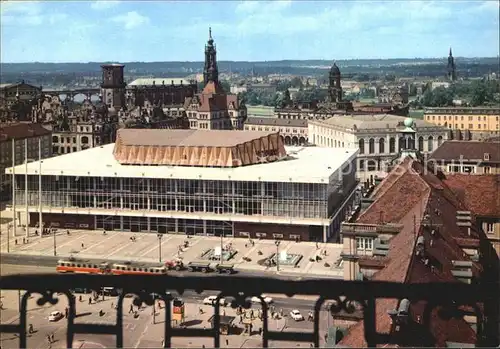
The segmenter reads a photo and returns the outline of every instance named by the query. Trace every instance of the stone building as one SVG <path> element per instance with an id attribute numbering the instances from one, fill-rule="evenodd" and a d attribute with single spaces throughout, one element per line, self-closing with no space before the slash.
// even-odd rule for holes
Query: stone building
<path id="1" fill-rule="evenodd" d="M 209 39 L 205 48 L 205 61 L 203 77 L 205 86 L 202 92 L 190 97 L 186 98 L 184 104 L 184 109 L 189 120 L 190 128 L 194 129 L 215 130 L 242 130 L 244 122 L 247 116 L 247 112 L 245 104 L 235 95 L 226 93 L 219 81 L 219 76 L 216 53 L 216 48 L 211 33 L 209 29 Z"/>
<path id="2" fill-rule="evenodd" d="M 303 146 L 308 144 L 308 133 L 307 120 L 303 119 L 287 119 L 267 117 L 248 117 L 244 126 L 244 130 L 249 131 L 272 131 L 277 132 L 278 130 L 285 145 L 298 145 Z"/>
<path id="3" fill-rule="evenodd" d="M 308 137 L 310 143 L 323 147 L 346 148 L 359 148 L 357 163 L 357 174 L 360 181 L 385 176 L 387 167 L 397 154 L 409 145 L 401 134 L 406 126 L 405 122 L 409 123 L 411 127 L 415 129 L 416 133 L 414 142 L 418 150 L 425 154 L 433 151 L 449 138 L 447 129 L 434 125 L 422 120 L 414 120 L 398 116 L 385 114 L 379 115 L 364 115 L 338 116 L 323 120 L 309 121 L 308 128 L 309 128 Z"/>
<path id="4" fill-rule="evenodd" d="M 469 174 L 493 174 L 500 175 L 500 141 L 493 142 L 465 141 L 450 140 L 445 142 L 429 156 L 429 161 L 431 161 L 441 170 L 446 173 Z"/>
<path id="5" fill-rule="evenodd" d="M 32 102 L 41 96 L 42 87 L 39 87 L 28 84 L 24 80 L 19 83 L 5 84 L 0 84 L 0 122 L 21 121 L 27 121 L 31 119 Z"/>
<path id="6" fill-rule="evenodd" d="M 446 127 L 452 131 L 452 138 L 456 140 L 481 140 L 500 135 L 500 108 L 498 107 L 439 107 L 425 108 L 424 113 L 424 119 L 428 122 L 441 126 Z"/>
<path id="7" fill-rule="evenodd" d="M 8 199 L 11 195 L 11 176 L 5 174 L 5 169 L 12 166 L 13 162 L 16 165 L 23 164 L 26 158 L 30 161 L 47 158 L 52 156 L 51 136 L 51 132 L 39 124 L 23 123 L 10 123 L 8 124 L 0 124 L 0 193 L 1 201 Z"/>

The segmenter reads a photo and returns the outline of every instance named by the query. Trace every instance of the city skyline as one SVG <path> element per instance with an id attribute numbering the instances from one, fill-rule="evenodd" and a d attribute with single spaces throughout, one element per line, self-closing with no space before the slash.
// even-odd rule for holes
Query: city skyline
<path id="1" fill-rule="evenodd" d="M 124 62 L 141 61 L 202 61 L 204 46 L 208 37 L 208 28 L 212 27 L 213 36 L 217 46 L 219 60 L 244 61 L 327 59 L 427 58 L 446 57 L 451 46 L 456 57 L 496 57 L 499 53 L 499 6 L 497 1 L 465 2 L 385 1 L 381 2 L 303 1 L 185 2 L 90 1 L 82 2 L 16 2 L 2 2 L 1 17 L 2 63 L 32 62 L 61 62 L 116 61 Z"/>

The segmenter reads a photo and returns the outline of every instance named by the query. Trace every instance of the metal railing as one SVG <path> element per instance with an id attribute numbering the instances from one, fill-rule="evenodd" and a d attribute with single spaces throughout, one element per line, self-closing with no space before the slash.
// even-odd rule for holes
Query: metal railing
<path id="1" fill-rule="evenodd" d="M 294 281 L 271 278 L 231 276 L 195 277 L 163 275 L 123 275 L 119 276 L 78 274 L 25 274 L 0 277 L 0 284 L 3 290 L 26 290 L 20 301 L 20 319 L 18 324 L 1 324 L 0 332 L 16 334 L 19 338 L 19 348 L 27 348 L 27 309 L 28 299 L 39 294 L 38 305 L 57 304 L 62 296 L 67 298 L 68 307 L 66 347 L 71 348 L 76 334 L 101 334 L 116 336 L 116 347 L 121 348 L 124 344 L 123 302 L 127 294 L 134 294 L 133 305 L 155 306 L 155 298 L 165 301 L 163 347 L 170 348 L 174 337 L 212 337 L 214 348 L 221 346 L 219 298 L 232 298 L 231 307 L 251 308 L 250 297 L 261 297 L 262 315 L 262 347 L 268 347 L 270 341 L 287 341 L 312 343 L 314 347 L 320 347 L 320 312 L 327 309 L 334 319 L 336 315 L 363 314 L 364 328 L 364 339 L 369 347 L 390 343 L 397 343 L 397 336 L 377 332 L 375 303 L 379 299 L 407 299 L 412 303 L 425 304 L 425 309 L 418 323 L 430 330 L 435 313 L 444 318 L 456 317 L 463 318 L 465 313 L 460 309 L 473 309 L 477 318 L 477 345 L 498 345 L 498 311 L 498 301 L 497 288 L 458 283 L 403 284 L 372 281 L 347 281 L 326 279 Z M 313 332 L 282 332 L 268 330 L 268 306 L 262 297 L 263 293 L 285 294 L 289 297 L 296 295 L 309 295 L 318 296 L 317 302 L 310 302 L 314 319 Z M 199 293 L 212 290 L 220 292 L 215 302 L 213 327 L 205 329 L 172 327 L 172 305 L 173 297 L 170 292 L 177 292 L 181 295 L 187 290 Z M 71 290 L 79 288 L 100 290 L 104 287 L 113 287 L 121 291 L 117 301 L 116 324 L 75 323 L 76 302 Z M 411 346 L 422 346 L 417 337 Z"/>

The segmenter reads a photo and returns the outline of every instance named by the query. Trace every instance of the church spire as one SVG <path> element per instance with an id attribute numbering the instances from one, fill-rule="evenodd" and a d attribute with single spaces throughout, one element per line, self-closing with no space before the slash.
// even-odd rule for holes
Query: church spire
<path id="1" fill-rule="evenodd" d="M 447 70 L 448 79 L 451 81 L 455 81 L 456 79 L 456 67 L 453 55 L 452 54 L 452 48 L 450 47 L 448 59 Z"/>
<path id="2" fill-rule="evenodd" d="M 214 41 L 212 35 L 211 27 L 209 27 L 209 38 L 207 44 L 205 48 L 205 60 L 203 76 L 204 76 L 204 86 L 210 81 L 214 81 L 212 82 L 218 83 L 218 70 L 216 56 L 216 49 L 214 45 Z"/>

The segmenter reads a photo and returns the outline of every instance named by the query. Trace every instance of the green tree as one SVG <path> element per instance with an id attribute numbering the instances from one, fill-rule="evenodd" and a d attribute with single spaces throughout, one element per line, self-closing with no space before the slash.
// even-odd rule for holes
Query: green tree
<path id="1" fill-rule="evenodd" d="M 303 88 L 304 86 L 300 77 L 294 77 L 290 82 L 291 86 L 297 88 Z"/>

